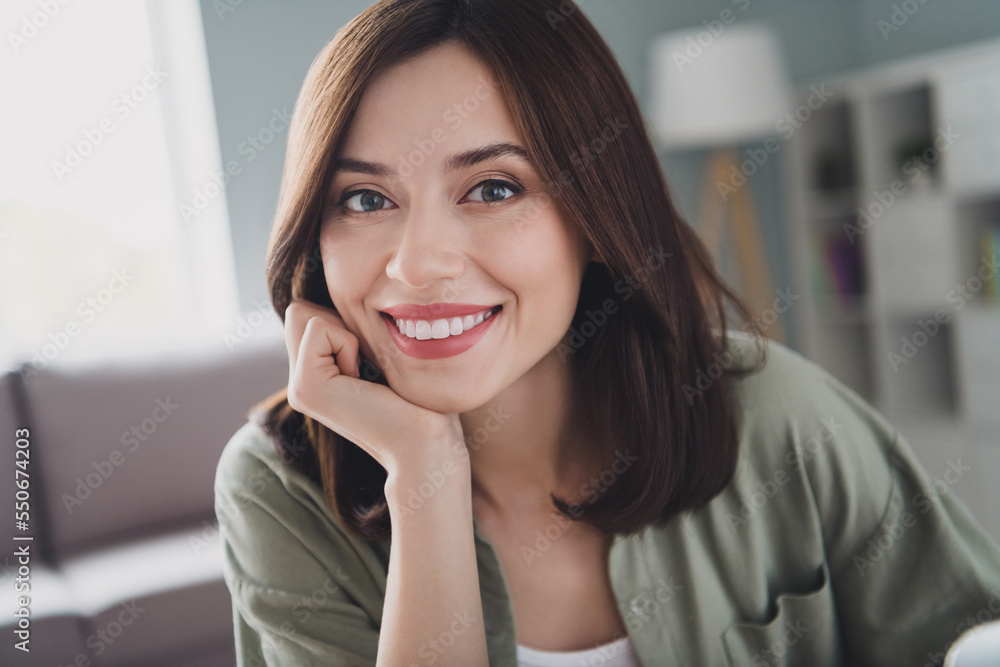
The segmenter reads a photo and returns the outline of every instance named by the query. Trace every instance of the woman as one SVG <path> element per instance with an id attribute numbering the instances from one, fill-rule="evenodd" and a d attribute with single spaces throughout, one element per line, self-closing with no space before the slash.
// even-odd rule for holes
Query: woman
<path id="1" fill-rule="evenodd" d="M 725 298 L 746 322 L 750 315 L 718 277 L 698 239 L 673 208 L 632 92 L 608 48 L 581 12 L 555 0 L 388 0 L 374 4 L 343 29 L 314 61 L 296 105 L 266 272 L 274 306 L 284 317 L 291 372 L 287 390 L 264 402 L 228 445 L 219 465 L 216 489 L 241 664 L 420 665 L 913 664 L 947 648 L 963 619 L 976 613 L 1000 584 L 1000 552 L 952 496 L 918 496 L 930 483 L 899 433 L 852 391 L 787 348 L 727 327 Z"/>

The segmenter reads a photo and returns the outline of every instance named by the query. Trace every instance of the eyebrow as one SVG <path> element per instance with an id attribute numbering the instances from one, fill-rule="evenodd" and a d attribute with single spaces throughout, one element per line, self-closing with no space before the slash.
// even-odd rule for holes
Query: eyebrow
<path id="1" fill-rule="evenodd" d="M 447 171 L 452 171 L 473 166 L 482 162 L 508 156 L 517 157 L 530 164 L 531 161 L 525 149 L 517 145 L 508 143 L 497 143 L 473 149 L 450 157 L 446 160 L 445 167 Z M 346 157 L 341 157 L 334 163 L 333 174 L 340 172 L 351 172 L 386 178 L 394 176 L 396 171 L 383 164 Z"/>

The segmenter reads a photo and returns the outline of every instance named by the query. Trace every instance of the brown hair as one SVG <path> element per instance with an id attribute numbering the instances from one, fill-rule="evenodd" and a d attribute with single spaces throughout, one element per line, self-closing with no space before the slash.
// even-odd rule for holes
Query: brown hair
<path id="1" fill-rule="evenodd" d="M 745 305 L 719 277 L 703 244 L 674 208 L 634 96 L 610 49 L 583 13 L 559 0 L 380 0 L 347 24 L 313 61 L 294 109 L 276 217 L 268 250 L 266 272 L 273 306 L 282 317 L 290 301 L 300 297 L 332 308 L 318 249 L 319 216 L 333 163 L 366 86 L 387 68 L 449 40 L 467 46 L 493 72 L 527 151 L 565 219 L 577 225 L 602 260 L 586 267 L 572 328 L 593 333 L 567 355 L 579 389 L 577 411 L 600 447 L 599 460 L 610 464 L 624 448 L 639 459 L 585 507 L 551 496 L 556 507 L 569 518 L 589 522 L 603 532 L 628 534 L 705 504 L 732 480 L 738 456 L 738 412 L 726 381 L 702 381 L 727 355 L 725 298 L 735 307 L 755 341 L 762 339 Z M 254 408 L 251 416 L 273 436 L 279 453 L 317 481 L 340 520 L 363 539 L 384 540 L 392 534 L 383 488 L 387 472 L 362 449 L 320 423 L 291 409 L 282 390 Z M 603 325 L 586 328 L 587 312 L 600 310 L 609 298 L 618 306 Z M 759 369 L 721 362 L 726 375 L 741 375 Z M 650 262 L 649 253 L 659 251 L 662 261 Z"/>

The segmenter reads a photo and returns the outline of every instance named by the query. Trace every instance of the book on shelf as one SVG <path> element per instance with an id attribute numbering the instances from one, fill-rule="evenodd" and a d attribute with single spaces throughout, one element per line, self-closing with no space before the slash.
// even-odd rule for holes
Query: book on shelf
<path id="1" fill-rule="evenodd" d="M 982 267 L 995 267 L 1000 259 L 1000 220 L 983 227 L 980 239 L 981 260 L 978 264 Z M 983 293 L 984 299 L 993 303 L 1000 303 L 1000 272 L 994 269 L 991 274 L 984 278 Z"/>
<path id="2" fill-rule="evenodd" d="M 829 233 L 813 241 L 813 259 L 811 263 L 813 286 L 814 291 L 824 302 L 833 299 L 842 307 L 854 305 L 865 290 L 864 275 L 860 246 L 839 233 Z"/>

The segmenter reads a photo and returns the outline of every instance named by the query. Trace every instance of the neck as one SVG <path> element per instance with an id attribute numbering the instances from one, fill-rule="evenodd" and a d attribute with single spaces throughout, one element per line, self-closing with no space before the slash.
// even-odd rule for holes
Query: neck
<path id="1" fill-rule="evenodd" d="M 579 433 L 574 401 L 572 368 L 553 350 L 517 381 L 483 406 L 459 415 L 469 449 L 473 495 L 493 511 L 503 515 L 520 515 L 527 512 L 549 511 L 552 507 L 550 492 L 570 502 L 577 495 L 588 449 Z M 562 465 L 558 457 L 563 447 L 573 452 L 572 464 Z"/>

